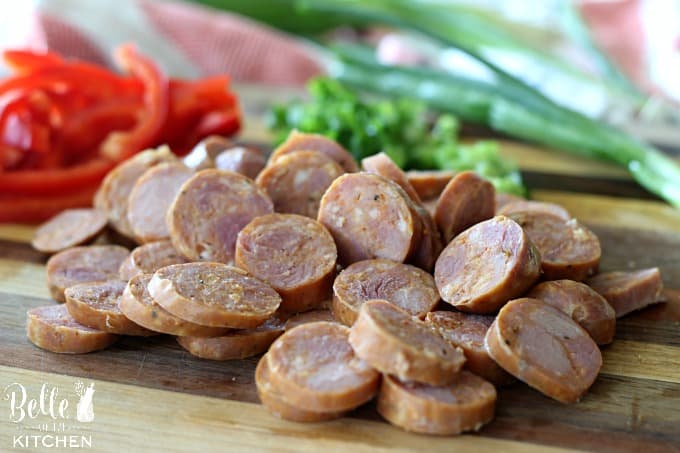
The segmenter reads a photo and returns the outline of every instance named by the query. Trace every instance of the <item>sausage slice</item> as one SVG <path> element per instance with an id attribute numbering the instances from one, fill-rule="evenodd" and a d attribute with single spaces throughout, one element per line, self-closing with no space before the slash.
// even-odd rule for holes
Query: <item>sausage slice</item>
<path id="1" fill-rule="evenodd" d="M 411 432 L 441 435 L 456 435 L 466 431 L 477 431 L 484 425 L 493 419 L 497 394 L 493 385 L 481 378 L 467 371 L 461 371 L 450 384 L 443 386 L 435 386 L 414 382 L 403 382 L 392 376 L 384 375 L 377 403 L 377 410 L 389 423 Z"/>
<path id="2" fill-rule="evenodd" d="M 422 224 L 422 236 L 420 245 L 411 259 L 411 263 L 429 272 L 431 272 L 438 257 L 444 246 L 440 233 L 429 211 L 421 205 L 416 205 L 415 209 L 419 216 Z"/>
<path id="3" fill-rule="evenodd" d="M 243 175 L 254 180 L 266 164 L 266 160 L 261 152 L 245 147 L 234 147 L 223 151 L 215 157 L 215 167 L 219 169 L 232 171 Z"/>
<path id="4" fill-rule="evenodd" d="M 526 234 L 518 224 L 504 216 L 499 216 L 475 225 L 454 238 L 440 255 L 435 266 L 434 278 L 442 299 L 462 311 L 485 314 L 495 312 L 510 299 L 520 296 L 534 284 L 540 273 L 540 255 Z"/>
<path id="5" fill-rule="evenodd" d="M 273 287 L 282 298 L 281 309 L 288 312 L 298 312 L 316 308 L 330 296 L 337 258 L 337 250 L 332 237 L 325 227 L 313 219 L 293 214 L 271 214 L 255 218 L 238 234 L 235 257 L 236 265 Z"/>
<path id="6" fill-rule="evenodd" d="M 519 196 L 511 194 L 500 192 L 495 192 L 495 213 L 498 214 L 499 210 L 503 208 L 506 205 L 518 201 L 524 201 L 525 199 Z"/>
<path id="7" fill-rule="evenodd" d="M 434 385 L 445 385 L 453 381 L 465 362 L 465 357 L 461 349 L 453 347 L 426 324 L 412 317 L 408 313 L 386 301 L 372 300 L 363 304 L 357 320 L 350 330 L 349 340 L 357 355 L 382 373 L 391 374 L 403 380 L 422 382 Z"/>
<path id="8" fill-rule="evenodd" d="M 623 271 L 609 272 L 598 274 L 589 279 L 586 283 L 609 302 L 615 310 L 617 318 L 650 305 L 664 300 L 663 291 L 663 284 L 658 267 L 629 272 Z"/>
<path id="9" fill-rule="evenodd" d="M 357 163 L 351 154 L 338 143 L 324 136 L 318 134 L 304 133 L 293 130 L 282 144 L 273 151 L 269 161 L 269 165 L 274 163 L 283 156 L 298 151 L 316 151 L 326 155 L 338 163 L 347 172 L 355 172 L 359 171 Z"/>
<path id="10" fill-rule="evenodd" d="M 259 360 L 255 373 L 255 381 L 258 395 L 262 403 L 272 415 L 284 419 L 297 422 L 320 422 L 341 418 L 346 412 L 316 412 L 298 408 L 286 401 L 286 395 L 271 383 L 269 364 L 269 357 L 266 355 Z"/>
<path id="11" fill-rule="evenodd" d="M 273 205 L 268 196 L 257 188 L 252 180 L 242 175 L 227 171 L 208 169 L 197 173 L 182 185 L 178 194 L 168 211 L 166 220 L 173 245 L 184 256 L 192 260 L 215 261 L 229 264 L 233 263 L 236 238 L 239 231 L 255 217 L 273 212 Z"/>
<path id="12" fill-rule="evenodd" d="M 385 300 L 406 311 L 409 315 L 424 318 L 425 314 L 433 309 L 440 299 L 434 280 L 430 274 L 416 267 L 383 259 L 376 259 L 357 262 L 344 269 L 335 280 L 333 287 L 333 297 L 332 310 L 335 318 L 346 325 L 351 326 L 356 320 L 362 305 L 368 300 L 375 299 Z"/>
<path id="13" fill-rule="evenodd" d="M 32 343 L 41 348 L 56 353 L 70 353 L 75 354 L 92 352 L 103 349 L 113 344 L 118 339 L 117 335 L 100 331 L 83 325 L 75 321 L 69 313 L 65 305 L 51 305 L 31 309 L 27 313 L 27 337 Z"/>
<path id="14" fill-rule="evenodd" d="M 107 174 L 94 198 L 95 207 L 107 213 L 110 225 L 121 234 L 128 237 L 133 237 L 133 232 L 129 224 L 127 215 L 128 205 L 128 198 L 137 180 L 150 168 L 162 162 L 173 162 L 177 159 L 166 145 L 157 149 L 144 151 L 121 163 Z"/>
<path id="15" fill-rule="evenodd" d="M 233 142 L 225 137 L 217 135 L 212 135 L 205 138 L 195 145 L 193 149 L 183 158 L 184 165 L 196 171 L 213 168 L 215 167 L 215 160 L 218 155 L 224 151 L 234 146 Z"/>
<path id="16" fill-rule="evenodd" d="M 155 333 L 135 323 L 126 317 L 120 309 L 118 303 L 126 286 L 126 282 L 118 280 L 111 280 L 102 282 L 84 283 L 72 286 L 65 290 L 66 306 L 72 317 L 78 322 L 89 327 L 110 333 L 126 335 L 143 336 L 155 335 Z"/>
<path id="17" fill-rule="evenodd" d="M 148 291 L 157 303 L 171 313 L 185 320 L 207 326 L 243 329 L 256 327 L 266 321 L 279 307 L 281 298 L 270 286 L 240 269 L 219 263 L 197 262 L 167 266 L 156 271 L 148 285 Z"/>
<path id="18" fill-rule="evenodd" d="M 346 266 L 365 259 L 382 258 L 403 262 L 407 260 L 420 242 L 422 231 L 421 222 L 409 198 L 399 186 L 381 176 L 365 173 L 352 173 L 341 176 L 334 181 L 322 198 L 318 219 L 330 232 L 336 242 L 340 263 Z"/>
<path id="19" fill-rule="evenodd" d="M 518 200 L 516 201 L 512 201 L 497 209 L 495 214 L 510 216 L 513 214 L 527 211 L 531 212 L 546 213 L 554 215 L 561 218 L 565 221 L 571 220 L 572 216 L 564 207 L 554 203 L 526 200 Z"/>
<path id="20" fill-rule="evenodd" d="M 268 166 L 257 176 L 256 183 L 273 200 L 275 212 L 297 214 L 313 218 L 317 217 L 321 198 L 333 181 L 345 172 L 341 166 L 335 161 L 326 155 L 316 151 L 297 151 L 280 157 Z"/>
<path id="21" fill-rule="evenodd" d="M 546 280 L 568 279 L 578 281 L 584 280 L 597 272 L 601 256 L 601 249 L 599 240 L 594 233 L 575 219 L 570 219 L 566 221 L 561 217 L 551 213 L 534 211 L 516 212 L 509 217 L 520 224 L 540 252 L 543 277 Z"/>
<path id="22" fill-rule="evenodd" d="M 588 332 L 595 342 L 601 345 L 608 344 L 613 341 L 616 327 L 616 312 L 605 298 L 585 284 L 569 280 L 555 280 L 540 283 L 532 288 L 527 297 L 539 299 L 564 312 Z"/>
<path id="23" fill-rule="evenodd" d="M 54 217 L 36 229 L 31 245 L 37 250 L 46 253 L 55 253 L 90 241 L 103 231 L 107 224 L 107 217 L 104 212 L 96 209 L 82 208 L 84 209 L 67 209 Z"/>
<path id="24" fill-rule="evenodd" d="M 293 316 L 286 321 L 285 328 L 286 331 L 290 330 L 300 325 L 315 322 L 335 322 L 335 319 L 331 311 L 323 309 L 325 310 L 314 310 L 302 313 L 297 314 Z"/>
<path id="25" fill-rule="evenodd" d="M 405 172 L 408 181 L 420 198 L 422 200 L 429 200 L 438 198 L 446 186 L 456 174 L 456 172 L 448 170 L 413 170 Z"/>
<path id="26" fill-rule="evenodd" d="M 168 265 L 185 263 L 188 261 L 177 252 L 171 242 L 166 240 L 153 242 L 148 243 L 135 248 L 122 263 L 119 269 L 119 276 L 121 280 L 128 280 L 140 273 L 152 273 L 159 269 Z"/>
<path id="27" fill-rule="evenodd" d="M 402 188 L 414 203 L 421 204 L 421 199 L 416 191 L 410 183 L 406 175 L 387 154 L 381 152 L 372 156 L 362 159 L 361 164 L 364 170 L 367 172 L 379 175 L 394 182 Z"/>
<path id="28" fill-rule="evenodd" d="M 343 412 L 357 407 L 373 398 L 377 390 L 380 375 L 364 361 L 357 357 L 349 342 L 349 329 L 337 323 L 315 322 L 299 326 L 285 333 L 274 342 L 266 356 L 270 372 L 270 380 L 292 406 L 304 410 L 316 412 Z"/>
<path id="29" fill-rule="evenodd" d="M 488 352 L 495 361 L 508 372 L 549 397 L 564 403 L 572 403 L 578 401 L 595 380 L 602 364 L 602 357 L 599 349 L 588 333 L 562 311 L 537 299 L 524 298 L 511 301 L 502 308 L 486 335 L 485 342 Z"/>
<path id="30" fill-rule="evenodd" d="M 188 336 L 176 337 L 180 346 L 195 356 L 205 359 L 222 361 L 248 358 L 266 352 L 270 346 L 284 331 L 284 321 L 276 317 L 272 317 L 259 326 L 252 329 L 233 330 L 221 336 L 208 338 L 202 337 Z"/>
<path id="31" fill-rule="evenodd" d="M 196 324 L 182 319 L 172 314 L 159 305 L 151 296 L 148 291 L 148 284 L 152 277 L 152 274 L 137 274 L 131 278 L 119 300 L 119 307 L 122 313 L 132 321 L 152 331 L 179 336 L 208 337 L 222 336 L 228 333 L 231 329 L 220 327 L 212 327 Z"/>
<path id="32" fill-rule="evenodd" d="M 169 231 L 165 221 L 168 209 L 174 200 L 181 186 L 194 174 L 192 170 L 180 163 L 173 162 L 171 163 L 162 163 L 147 170 L 136 182 L 129 195 L 127 214 L 130 227 L 136 240 L 141 243 L 145 243 L 169 238 Z"/>
<path id="33" fill-rule="evenodd" d="M 461 232 L 478 223 L 494 216 L 495 204 L 494 198 L 495 190 L 490 182 L 478 176 L 473 171 L 466 171 L 458 174 L 449 182 L 441 194 L 438 201 L 434 216 L 434 220 L 441 233 L 445 243 L 447 243 Z"/>
<path id="34" fill-rule="evenodd" d="M 118 269 L 130 252 L 123 247 L 111 245 L 104 246 L 83 246 L 70 248 L 53 255 L 47 262 L 46 268 L 47 274 L 47 285 L 51 295 L 57 302 L 65 302 L 64 290 L 68 287 L 81 283 L 118 279 Z"/>
<path id="35" fill-rule="evenodd" d="M 447 341 L 453 346 L 462 349 L 466 359 L 464 367 L 473 373 L 484 378 L 495 385 L 505 385 L 515 380 L 504 370 L 491 358 L 486 349 L 484 341 L 486 334 L 494 319 L 494 316 L 479 315 L 467 313 L 448 311 L 435 311 L 427 314 L 426 321 Z"/>

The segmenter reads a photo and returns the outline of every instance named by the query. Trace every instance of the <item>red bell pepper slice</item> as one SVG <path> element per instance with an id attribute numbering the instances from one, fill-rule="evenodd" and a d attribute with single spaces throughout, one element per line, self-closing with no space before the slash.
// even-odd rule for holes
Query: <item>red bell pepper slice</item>
<path id="1" fill-rule="evenodd" d="M 0 223 L 6 222 L 33 223 L 41 222 L 52 217 L 61 211 L 66 209 L 91 206 L 93 197 L 98 185 L 94 184 L 90 186 L 82 188 L 76 193 L 61 195 L 18 197 L 0 197 Z"/>

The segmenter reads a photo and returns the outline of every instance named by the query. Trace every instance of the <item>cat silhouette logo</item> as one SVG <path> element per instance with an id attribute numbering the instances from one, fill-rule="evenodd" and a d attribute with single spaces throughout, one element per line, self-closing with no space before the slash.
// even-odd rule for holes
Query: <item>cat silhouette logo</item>
<path id="1" fill-rule="evenodd" d="M 76 410 L 76 418 L 78 422 L 84 423 L 88 423 L 93 421 L 95 417 L 93 404 L 94 388 L 94 384 L 92 381 L 86 388 L 81 380 L 74 384 L 75 392 L 79 397 Z"/>

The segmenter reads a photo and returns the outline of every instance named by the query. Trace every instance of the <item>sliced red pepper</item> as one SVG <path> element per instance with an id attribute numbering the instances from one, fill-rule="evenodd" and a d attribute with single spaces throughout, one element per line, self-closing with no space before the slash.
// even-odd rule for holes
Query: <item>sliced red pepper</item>
<path id="1" fill-rule="evenodd" d="M 57 54 L 50 52 L 40 53 L 36 53 L 32 51 L 18 50 L 7 50 L 3 52 L 3 58 L 6 64 L 15 72 L 21 74 L 34 72 L 47 67 L 51 67 L 63 65 L 65 61 L 62 57 Z"/>
<path id="2" fill-rule="evenodd" d="M 130 45 L 120 46 L 115 54 L 122 67 L 141 80 L 144 85 L 144 101 L 145 107 L 135 127 L 129 131 L 121 132 L 112 132 L 104 141 L 100 149 L 101 155 L 114 159 L 125 159 L 137 152 L 154 145 L 159 139 L 168 115 L 169 103 L 169 80 L 151 60 L 141 55 Z"/>
<path id="3" fill-rule="evenodd" d="M 10 197 L 12 198 L 0 197 L 0 223 L 6 222 L 35 223 L 45 221 L 65 209 L 90 206 L 95 192 L 97 188 L 97 184 L 81 188 L 78 192 L 70 194 L 51 196 Z"/>

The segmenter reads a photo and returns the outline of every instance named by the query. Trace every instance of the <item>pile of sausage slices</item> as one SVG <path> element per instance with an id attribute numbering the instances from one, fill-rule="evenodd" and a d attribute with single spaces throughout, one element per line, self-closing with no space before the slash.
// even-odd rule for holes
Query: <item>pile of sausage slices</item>
<path id="1" fill-rule="evenodd" d="M 560 206 L 496 194 L 492 185 L 472 172 L 403 172 L 383 153 L 356 162 L 344 148 L 323 136 L 295 132 L 267 158 L 254 149 L 236 147 L 218 136 L 207 139 L 181 160 L 165 148 L 146 151 L 117 166 L 104 180 L 95 198 L 95 208 L 65 211 L 36 230 L 33 246 L 52 255 L 47 264 L 47 284 L 57 304 L 28 311 L 27 337 L 39 347 L 58 353 L 85 353 L 108 347 L 121 335 L 171 334 L 191 354 L 211 360 L 234 360 L 262 354 L 254 376 L 259 396 L 270 412 L 285 419 L 306 422 L 335 419 L 377 397 L 377 411 L 391 423 L 408 431 L 444 435 L 479 429 L 493 418 L 498 387 L 520 380 L 561 403 L 578 402 L 596 378 L 603 361 L 599 347 L 613 341 L 617 318 L 663 299 L 659 269 L 598 273 L 601 250 L 597 236 Z M 132 251 L 120 244 L 137 245 Z"/>

